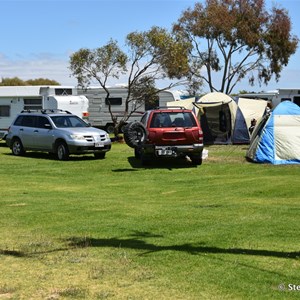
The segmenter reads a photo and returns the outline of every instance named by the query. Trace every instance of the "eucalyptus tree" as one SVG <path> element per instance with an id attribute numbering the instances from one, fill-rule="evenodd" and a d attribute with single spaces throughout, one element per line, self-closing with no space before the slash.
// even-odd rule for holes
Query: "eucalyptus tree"
<path id="1" fill-rule="evenodd" d="M 106 91 L 106 98 L 109 99 L 109 89 L 107 84 L 111 78 L 119 79 L 121 75 L 126 77 L 126 85 L 128 92 L 125 102 L 125 106 L 123 116 L 116 117 L 109 104 L 109 109 L 115 129 L 115 134 L 118 134 L 119 130 L 128 120 L 133 113 L 146 103 L 156 102 L 159 91 L 168 89 L 180 84 L 180 79 L 187 75 L 189 69 L 188 65 L 187 46 L 186 42 L 176 40 L 167 30 L 153 26 L 149 31 L 129 33 L 126 38 L 127 53 L 121 50 L 116 41 L 111 40 L 105 45 L 96 49 L 81 49 L 70 56 L 70 69 L 73 76 L 77 78 L 79 86 L 85 88 L 95 81 Z M 156 88 L 156 82 L 167 78 L 176 82 L 168 82 L 161 89 Z"/>
<path id="2" fill-rule="evenodd" d="M 268 11 L 264 0 L 207 0 L 203 3 L 195 3 L 194 7 L 184 11 L 173 27 L 173 32 L 190 44 L 189 60 L 190 72 L 190 77 L 206 83 L 211 91 L 219 91 L 230 94 L 237 83 L 247 77 L 251 86 L 257 82 L 266 84 L 274 77 L 278 81 L 281 71 L 288 63 L 291 56 L 296 51 L 299 39 L 291 33 L 291 21 L 287 11 L 283 8 L 273 7 Z M 216 73 L 221 74 L 221 80 L 216 80 Z"/>
<path id="3" fill-rule="evenodd" d="M 70 56 L 70 69 L 73 75 L 77 80 L 80 87 L 84 89 L 88 87 L 92 82 L 96 81 L 99 86 L 105 90 L 107 99 L 109 99 L 110 92 L 107 86 L 108 80 L 112 78 L 118 78 L 127 71 L 126 65 L 128 60 L 127 56 L 119 47 L 116 41 L 111 39 L 106 45 L 95 49 L 81 48 Z M 109 102 L 109 110 L 112 121 L 116 128 L 118 120 L 113 111 Z"/>

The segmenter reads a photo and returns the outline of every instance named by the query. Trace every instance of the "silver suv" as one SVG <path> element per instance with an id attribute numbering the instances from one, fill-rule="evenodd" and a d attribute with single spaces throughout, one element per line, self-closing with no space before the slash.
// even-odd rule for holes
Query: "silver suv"
<path id="1" fill-rule="evenodd" d="M 56 154 L 59 160 L 68 160 L 70 154 L 78 154 L 93 153 L 95 158 L 104 159 L 107 151 L 111 150 L 111 141 L 107 132 L 92 127 L 80 118 L 67 111 L 55 110 L 42 110 L 40 111 L 23 111 L 18 115 L 10 127 L 6 139 L 7 145 L 11 148 L 14 155 L 24 155 L 26 150 L 42 151 Z"/>

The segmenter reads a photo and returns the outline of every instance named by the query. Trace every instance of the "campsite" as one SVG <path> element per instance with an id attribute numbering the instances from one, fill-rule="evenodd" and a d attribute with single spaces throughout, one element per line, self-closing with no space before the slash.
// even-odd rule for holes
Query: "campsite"
<path id="1" fill-rule="evenodd" d="M 91 156 L 75 156 L 65 163 L 49 158 L 47 153 L 28 153 L 23 157 L 15 157 L 1 140 L 0 145 L 1 175 L 0 298 L 7 299 L 299 299 L 299 269 L 300 265 L 299 230 L 299 165 L 281 165 L 250 163 L 246 158 L 247 145 L 207 145 L 208 156 L 198 168 L 182 162 L 159 162 L 145 168 L 134 158 L 132 151 L 126 144 L 115 143 L 104 161 L 97 161 Z"/>
<path id="2" fill-rule="evenodd" d="M 300 298 L 300 206 L 299 202 L 300 154 L 300 113 L 292 105 L 300 105 L 300 60 L 299 53 L 300 33 L 299 2 L 282 0 L 115 1 L 42 1 L 4 1 L 0 2 L 3 13 L 0 20 L 2 28 L 0 104 L 0 300 L 74 300 L 78 299 L 147 300 L 291 300 Z M 77 122 L 73 114 L 81 117 L 87 123 Z M 66 122 L 56 122 L 63 115 Z"/>

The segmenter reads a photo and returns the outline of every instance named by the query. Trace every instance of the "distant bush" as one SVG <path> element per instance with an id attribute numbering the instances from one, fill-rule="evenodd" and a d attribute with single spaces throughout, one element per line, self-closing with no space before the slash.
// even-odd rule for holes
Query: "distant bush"
<path id="1" fill-rule="evenodd" d="M 17 77 L 13 77 L 15 78 L 2 78 L 2 81 L 0 82 L 0 86 L 26 86 L 45 85 L 61 85 L 57 81 L 43 78 L 33 79 L 27 80 L 25 81 Z"/>

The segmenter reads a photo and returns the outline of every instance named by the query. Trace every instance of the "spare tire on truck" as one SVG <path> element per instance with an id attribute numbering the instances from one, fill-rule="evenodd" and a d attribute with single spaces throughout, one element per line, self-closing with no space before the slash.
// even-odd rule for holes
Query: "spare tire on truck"
<path id="1" fill-rule="evenodd" d="M 124 134 L 124 139 L 127 145 L 133 148 L 135 148 L 141 145 L 146 141 L 147 137 L 147 131 L 143 123 L 136 121 L 128 123 L 124 128 L 124 131 L 123 136 Z"/>

